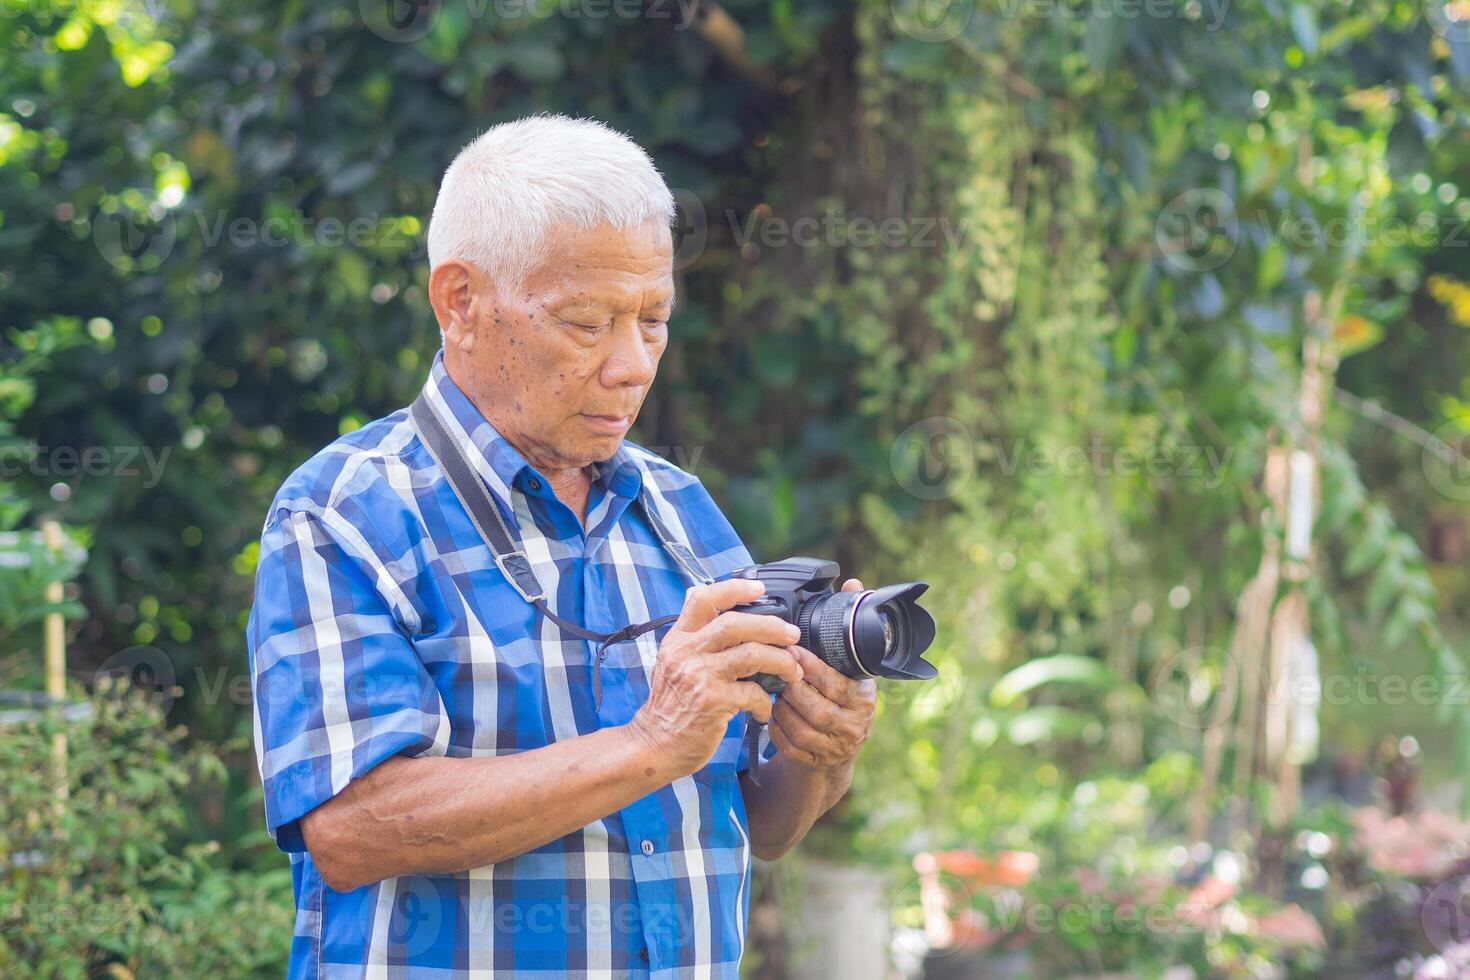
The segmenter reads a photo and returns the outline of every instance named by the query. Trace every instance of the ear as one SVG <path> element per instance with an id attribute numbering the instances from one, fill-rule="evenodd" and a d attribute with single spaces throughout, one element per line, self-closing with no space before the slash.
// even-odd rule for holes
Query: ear
<path id="1" fill-rule="evenodd" d="M 468 353 L 473 349 L 479 327 L 483 319 L 487 280 L 476 267 L 462 260 L 447 260 L 432 271 L 429 284 L 430 303 L 445 339 L 446 348 Z"/>

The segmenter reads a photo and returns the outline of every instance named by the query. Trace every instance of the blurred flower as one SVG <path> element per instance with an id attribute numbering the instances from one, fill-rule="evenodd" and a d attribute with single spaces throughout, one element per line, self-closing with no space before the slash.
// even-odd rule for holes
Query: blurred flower
<path id="1" fill-rule="evenodd" d="M 1458 980 L 1470 975 L 1470 944 L 1461 944 L 1449 948 L 1440 955 L 1429 958 L 1422 963 L 1413 975 L 1412 980 Z"/>
<path id="2" fill-rule="evenodd" d="M 1326 949 L 1325 937 L 1317 920 L 1298 905 L 1292 904 L 1275 912 L 1270 913 L 1257 920 L 1252 931 L 1258 937 L 1271 940 L 1289 949 Z"/>
<path id="3" fill-rule="evenodd" d="M 1394 817 L 1375 807 L 1366 807 L 1354 812 L 1353 821 L 1357 829 L 1355 844 L 1364 853 L 1370 866 L 1378 871 L 1424 881 L 1442 879 L 1467 852 L 1467 843 L 1470 839 L 1470 824 L 1436 811 L 1425 811 Z"/>
<path id="4" fill-rule="evenodd" d="M 967 850 L 953 850 L 937 853 L 922 853 L 914 858 L 914 869 L 922 874 L 943 872 L 961 879 L 972 889 L 983 889 L 989 887 L 1019 887 L 1028 883 L 1039 869 L 1039 857 L 1034 853 L 1015 851 L 1001 851 L 992 858 L 983 857 Z"/>

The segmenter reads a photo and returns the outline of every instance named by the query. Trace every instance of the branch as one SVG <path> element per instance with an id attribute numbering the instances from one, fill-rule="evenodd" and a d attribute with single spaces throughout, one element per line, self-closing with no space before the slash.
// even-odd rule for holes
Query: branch
<path id="1" fill-rule="evenodd" d="M 1433 453 L 1448 465 L 1453 466 L 1464 463 L 1470 463 L 1470 459 L 1453 446 L 1449 445 L 1432 433 L 1375 403 L 1364 400 L 1339 387 L 1334 389 L 1335 399 L 1356 411 L 1365 418 L 1413 442 L 1428 451 Z"/>
<path id="2" fill-rule="evenodd" d="M 714 0 L 695 0 L 690 15 L 693 29 L 714 51 L 718 57 L 740 75 L 764 90 L 775 92 L 778 87 L 776 73 L 768 66 L 754 63 L 746 52 L 744 29 Z"/>

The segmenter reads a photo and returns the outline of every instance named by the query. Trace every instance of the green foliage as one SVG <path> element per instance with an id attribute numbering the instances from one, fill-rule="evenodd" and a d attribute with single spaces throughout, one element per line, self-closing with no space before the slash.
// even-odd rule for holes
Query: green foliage
<path id="1" fill-rule="evenodd" d="M 1304 341 L 1321 339 L 1340 384 L 1428 431 L 1470 419 L 1461 238 L 1470 214 L 1470 46 L 1434 32 L 1435 3 L 1160 4 L 1167 16 L 1112 16 L 1110 6 L 980 0 L 937 11 L 915 0 L 726 5 L 743 30 L 743 62 L 677 18 L 497 17 L 494 7 L 442 3 L 424 36 L 392 42 L 345 2 L 263 9 L 231 0 L 160 6 L 9 3 L 0 24 L 0 291 L 10 335 L 0 382 L 1 437 L 49 446 L 142 447 L 167 458 L 157 485 L 117 476 L 66 481 L 65 520 L 91 530 L 73 662 L 86 668 L 135 643 L 159 646 L 183 679 L 244 670 L 243 627 L 263 506 L 288 471 L 331 438 L 409 401 L 439 340 L 427 302 L 423 234 L 439 176 L 456 148 L 491 123 L 546 109 L 599 116 L 647 146 L 692 213 L 704 210 L 703 244 L 680 270 L 675 339 L 634 437 L 697 469 L 759 557 L 830 553 L 870 583 L 923 577 L 939 626 L 933 683 L 888 686 L 850 799 L 812 848 L 903 862 L 919 847 L 1043 847 L 1080 786 L 1167 780 L 1147 797 L 1154 824 L 1180 832 L 1205 734 L 1160 710 L 1150 679 L 1185 660 L 1202 686 L 1217 687 L 1241 589 L 1282 531 L 1259 487 L 1269 447 L 1312 443 L 1323 465 L 1310 595 L 1314 638 L 1328 670 L 1399 661 L 1444 679 L 1464 672 L 1432 564 L 1416 540 L 1434 521 L 1465 521 L 1464 503 L 1425 487 L 1422 462 L 1331 402 L 1319 431 L 1300 412 Z M 201 835 L 221 838 L 233 863 L 263 860 L 257 794 L 242 760 Z M 210 740 L 249 735 L 249 711 L 206 711 L 188 682 L 173 717 Z M 28 578 L 0 576 L 0 630 L 33 627 L 43 566 Z M 0 504 L 0 530 L 21 529 L 28 505 L 54 509 L 53 478 L 22 474 Z M 900 244 L 860 244 L 860 222 L 901 221 Z M 1098 859 L 1109 842 L 1047 854 L 1055 871 Z M 1461 760 L 1470 759 L 1470 715 L 1443 705 Z M 807 217 L 833 230 L 808 247 L 777 235 Z"/>
<path id="2" fill-rule="evenodd" d="M 189 793 L 217 784 L 225 775 L 219 758 L 203 748 L 185 746 L 182 729 L 167 729 L 159 709 L 138 695 L 125 697 L 106 690 L 75 705 L 85 711 L 52 712 L 5 728 L 0 741 L 0 769 L 7 777 L 0 805 L 0 973 L 67 978 L 93 976 L 108 968 L 113 976 L 278 976 L 283 969 L 292 931 L 290 871 L 283 866 L 259 875 L 234 874 L 210 860 L 218 845 L 194 845 L 179 852 L 171 843 L 186 824 Z M 64 803 L 58 796 L 52 756 L 55 737 L 65 737 L 67 755 Z"/>
<path id="3" fill-rule="evenodd" d="M 86 554 L 80 544 L 70 539 L 62 550 L 51 549 L 39 531 L 22 527 L 32 506 L 11 480 L 0 480 L 0 640 L 13 649 L 30 650 L 39 633 L 36 627 L 51 612 L 77 617 L 83 608 L 76 601 L 50 602 L 46 595 L 48 584 L 73 580 L 81 569 Z M 73 320 L 57 318 L 30 329 L 13 331 L 9 339 L 15 355 L 0 364 L 0 458 L 7 473 L 25 471 L 31 456 L 30 445 L 16 434 L 16 424 L 35 402 L 37 378 L 58 354 L 81 343 L 79 325 Z M 31 662 L 39 666 L 39 656 Z"/>

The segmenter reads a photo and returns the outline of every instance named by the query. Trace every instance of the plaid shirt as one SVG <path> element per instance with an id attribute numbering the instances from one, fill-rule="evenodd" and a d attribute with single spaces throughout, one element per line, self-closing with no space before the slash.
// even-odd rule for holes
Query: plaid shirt
<path id="1" fill-rule="evenodd" d="M 736 716 L 709 765 L 566 836 L 506 861 L 455 874 L 398 876 L 342 894 L 326 886 L 303 843 L 298 820 L 383 760 L 396 755 L 465 757 L 513 754 L 628 722 L 646 698 L 661 631 L 610 647 L 602 669 L 603 701 L 595 708 L 590 671 L 594 644 L 567 636 L 514 592 L 410 423 L 402 410 L 335 441 L 295 472 L 277 494 L 264 528 L 248 636 L 255 702 L 254 727 L 268 830 L 291 860 L 297 912 L 289 975 L 455 977 L 736 976 L 748 911 L 750 858 L 747 817 L 737 773 L 746 768 L 744 712 Z M 483 417 L 444 371 L 440 353 L 425 388 L 463 446 L 527 553 L 556 613 L 600 633 L 679 611 L 688 583 L 647 525 L 634 498 L 646 486 L 665 521 L 718 580 L 752 559 L 699 480 L 631 442 L 597 468 L 585 528 L 544 479 Z M 762 759 L 775 754 L 763 735 Z"/>

